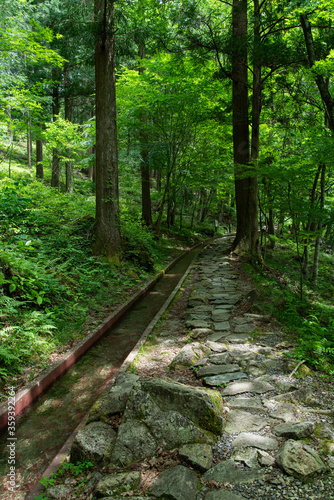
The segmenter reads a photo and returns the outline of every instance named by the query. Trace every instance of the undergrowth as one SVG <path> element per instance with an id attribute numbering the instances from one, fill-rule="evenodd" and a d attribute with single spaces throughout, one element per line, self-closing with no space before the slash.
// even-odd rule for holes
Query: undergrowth
<path id="1" fill-rule="evenodd" d="M 86 333 L 87 328 L 97 324 L 130 294 L 165 265 L 167 261 L 181 251 L 183 241 L 193 242 L 187 233 L 170 234 L 157 241 L 149 230 L 142 225 L 139 215 L 123 206 L 121 211 L 123 239 L 123 259 L 117 267 L 91 254 L 95 207 L 95 200 L 89 188 L 70 195 L 52 190 L 43 183 L 32 179 L 25 175 L 18 174 L 13 180 L 6 177 L 0 180 L 0 379 L 0 388 L 4 389 L 6 382 L 11 385 L 29 373 L 27 382 L 47 364 L 51 354 L 69 347 Z"/>
<path id="2" fill-rule="evenodd" d="M 279 245 L 266 256 L 266 262 L 267 270 L 263 271 L 259 268 L 248 266 L 247 270 L 256 282 L 259 290 L 263 308 L 278 320 L 295 345 L 294 354 L 297 359 L 304 360 L 315 369 L 334 375 L 334 308 L 333 304 L 334 286 L 331 277 L 334 272 L 334 257 L 322 253 L 319 263 L 319 278 L 316 286 L 307 276 L 304 277 L 303 290 L 303 297 L 301 301 L 300 294 L 299 265 L 296 261 L 294 249 L 290 242 Z"/>

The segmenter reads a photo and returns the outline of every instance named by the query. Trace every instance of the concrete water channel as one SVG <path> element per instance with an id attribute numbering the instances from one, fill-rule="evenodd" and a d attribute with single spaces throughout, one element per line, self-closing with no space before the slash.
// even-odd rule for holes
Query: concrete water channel
<path id="1" fill-rule="evenodd" d="M 0 464 L 1 484 L 0 495 L 2 500 L 22 500 L 41 478 L 42 474 L 84 417 L 90 408 L 110 383 L 125 359 L 132 350 L 146 329 L 173 292 L 193 261 L 208 243 L 206 242 L 187 253 L 166 272 L 147 294 L 143 297 L 109 330 L 103 336 L 66 374 L 56 381 L 48 391 L 26 409 L 16 422 L 15 447 L 16 486 L 14 492 L 8 491 L 8 436 L 7 429 L 0 435 L 0 445 L 1 453 Z"/>

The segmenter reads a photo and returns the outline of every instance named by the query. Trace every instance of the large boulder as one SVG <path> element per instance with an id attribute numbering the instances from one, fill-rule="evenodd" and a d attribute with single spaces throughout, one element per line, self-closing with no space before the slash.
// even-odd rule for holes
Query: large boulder
<path id="1" fill-rule="evenodd" d="M 116 433 L 108 424 L 101 422 L 92 422 L 87 425 L 81 430 L 78 433 L 72 445 L 70 458 L 72 463 L 81 462 L 85 460 L 89 461 L 97 465 L 105 465 L 108 463 L 116 437 Z"/>
<path id="2" fill-rule="evenodd" d="M 155 379 L 142 379 L 134 386 L 127 403 L 122 422 L 119 429 L 115 445 L 111 457 L 111 463 L 118 465 L 129 464 L 155 455 L 159 446 L 163 446 L 166 449 L 172 449 L 187 444 L 196 443 L 213 444 L 216 434 L 222 434 L 222 402 L 220 394 L 213 391 L 208 391 L 201 388 L 195 388 L 154 378 Z"/>
<path id="3" fill-rule="evenodd" d="M 314 478 L 314 476 L 320 473 L 325 472 L 326 468 L 316 451 L 304 442 L 302 441 L 295 441 L 290 439 L 283 445 L 276 457 L 276 462 L 286 473 L 295 477 L 304 482 L 308 482 Z"/>

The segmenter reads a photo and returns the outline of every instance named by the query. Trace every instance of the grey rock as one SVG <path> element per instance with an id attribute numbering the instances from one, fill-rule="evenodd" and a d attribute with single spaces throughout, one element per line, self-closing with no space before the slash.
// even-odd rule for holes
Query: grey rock
<path id="1" fill-rule="evenodd" d="M 99 480 L 103 478 L 103 475 L 97 471 L 94 471 L 91 476 L 91 477 L 87 483 L 86 483 L 84 492 L 87 494 L 89 494 Z"/>
<path id="2" fill-rule="evenodd" d="M 234 317 L 233 319 L 233 323 L 236 327 L 237 326 L 248 324 L 253 324 L 253 320 L 247 317 Z"/>
<path id="3" fill-rule="evenodd" d="M 214 333 L 212 329 L 208 328 L 195 328 L 190 332 L 190 336 L 192 339 L 196 339 L 206 337 L 213 334 Z"/>
<path id="4" fill-rule="evenodd" d="M 186 327 L 191 329 L 202 328 L 210 329 L 211 325 L 208 321 L 202 320 L 190 320 L 185 322 Z"/>
<path id="5" fill-rule="evenodd" d="M 232 395 L 241 394 L 247 392 L 255 393 L 260 394 L 268 392 L 274 390 L 273 386 L 267 382 L 255 381 L 252 382 L 248 381 L 243 381 L 239 382 L 235 382 L 230 384 L 223 390 L 222 395 Z"/>
<path id="6" fill-rule="evenodd" d="M 227 348 L 226 344 L 224 344 L 207 340 L 205 344 L 211 349 L 211 351 L 219 353 L 226 352 L 228 348 Z"/>
<path id="7" fill-rule="evenodd" d="M 179 456 L 193 467 L 198 469 L 202 472 L 206 471 L 212 467 L 213 460 L 212 447 L 208 445 L 204 444 L 189 444 L 181 447 L 179 451 Z"/>
<path id="8" fill-rule="evenodd" d="M 257 352 L 252 351 L 248 350 L 244 351 L 236 350 L 231 350 L 230 353 L 231 358 L 235 361 L 247 361 L 256 360 L 256 359 L 258 356 Z"/>
<path id="9" fill-rule="evenodd" d="M 141 478 L 140 472 L 136 471 L 129 472 L 119 473 L 107 476 L 100 480 L 97 485 L 94 493 L 96 498 L 100 498 L 112 495 L 118 496 L 122 493 L 129 492 L 138 488 Z"/>
<path id="10" fill-rule="evenodd" d="M 81 462 L 85 460 L 90 461 L 96 465 L 106 465 L 110 457 L 116 438 L 116 433 L 108 424 L 101 422 L 91 422 L 78 432 L 75 439 L 72 444 L 70 457 L 72 463 Z"/>
<path id="11" fill-rule="evenodd" d="M 70 488 L 64 485 L 57 485 L 47 488 L 47 489 L 45 493 L 50 499 L 57 499 L 66 500 L 69 496 L 71 492 Z"/>
<path id="12" fill-rule="evenodd" d="M 277 401 L 285 401 L 295 403 L 304 402 L 308 401 L 311 397 L 312 393 L 312 391 L 309 387 L 304 389 L 300 389 L 282 394 L 272 397 Z"/>
<path id="13" fill-rule="evenodd" d="M 275 410 L 270 412 L 270 417 L 285 421 L 286 422 L 292 421 L 296 414 L 296 408 L 294 404 L 290 403 L 277 403 L 276 409 Z"/>
<path id="14" fill-rule="evenodd" d="M 224 488 L 222 488 L 222 489 L 214 491 L 209 492 L 205 495 L 204 500 L 244 500 L 245 497 L 241 496 L 230 491 Z"/>
<path id="15" fill-rule="evenodd" d="M 235 333 L 226 337 L 226 340 L 231 343 L 236 343 L 240 344 L 245 343 L 249 340 L 249 335 L 244 333 Z"/>
<path id="16" fill-rule="evenodd" d="M 126 373 L 120 373 L 117 378 L 114 385 L 109 392 L 98 399 L 91 409 L 88 416 L 87 423 L 100 420 L 104 422 L 108 421 L 111 416 L 124 412 L 127 400 L 131 391 L 133 386 L 139 378 L 137 375 Z"/>
<path id="17" fill-rule="evenodd" d="M 110 460 L 112 464 L 123 466 L 155 455 L 158 445 L 162 445 L 166 449 L 173 449 L 185 444 L 196 443 L 213 444 L 216 435 L 222 435 L 222 400 L 220 394 L 209 389 L 192 387 L 155 378 L 142 378 L 134 387 L 129 397 Z"/>
<path id="18" fill-rule="evenodd" d="M 247 482 L 251 482 L 258 479 L 262 479 L 263 475 L 259 471 L 255 471 L 241 470 L 237 467 L 232 459 L 218 463 L 219 464 L 209 470 L 203 475 L 203 479 L 206 481 L 214 480 L 220 483 L 234 483 L 232 484 Z"/>
<path id="19" fill-rule="evenodd" d="M 245 431 L 258 431 L 265 427 L 269 423 L 265 418 L 240 410 L 231 410 L 226 416 L 226 423 L 224 431 L 229 434 Z"/>
<path id="20" fill-rule="evenodd" d="M 273 466 L 276 464 L 276 460 L 268 453 L 264 451 L 260 450 L 259 449 L 259 453 L 258 460 L 261 466 Z"/>
<path id="21" fill-rule="evenodd" d="M 253 448 L 247 448 L 243 449 L 241 448 L 239 449 L 235 449 L 232 454 L 231 457 L 234 461 L 238 462 L 242 462 L 250 468 L 252 468 L 256 469 L 260 468 L 260 464 L 258 460 L 259 456 L 260 455 L 258 450 Z"/>
<path id="22" fill-rule="evenodd" d="M 269 369 L 276 369 L 279 363 L 279 360 L 277 359 L 266 359 L 268 360 L 263 360 L 262 362 L 265 367 Z"/>
<path id="23" fill-rule="evenodd" d="M 195 314 L 202 313 L 206 313 L 210 314 L 212 312 L 213 308 L 213 306 L 209 305 L 200 305 L 202 306 L 197 306 L 193 308 L 191 308 L 191 311 Z"/>
<path id="24" fill-rule="evenodd" d="M 199 378 L 203 378 L 201 377 L 216 375 L 228 373 L 232 373 L 240 371 L 240 367 L 236 364 L 221 364 L 223 365 L 218 365 L 206 366 L 197 370 L 195 375 Z"/>
<path id="25" fill-rule="evenodd" d="M 222 418 L 221 416 L 223 407 L 221 395 L 218 392 L 203 388 L 187 386 L 179 383 L 173 383 L 160 379 L 155 378 L 153 379 L 142 379 L 141 386 L 144 391 L 151 396 L 161 409 L 165 411 L 177 411 L 192 421 L 201 428 L 220 436 L 222 429 Z"/>
<path id="26" fill-rule="evenodd" d="M 280 391 L 284 392 L 284 393 L 293 391 L 298 389 L 292 382 L 288 382 L 277 379 L 276 381 L 275 379 L 275 384 Z"/>
<path id="27" fill-rule="evenodd" d="M 210 349 L 206 346 L 197 342 L 193 342 L 193 343 L 185 345 L 179 352 L 172 361 L 170 365 L 170 369 L 181 369 L 189 367 L 193 365 L 196 361 L 205 356 L 210 354 Z"/>
<path id="28" fill-rule="evenodd" d="M 316 475 L 320 473 L 325 472 L 326 468 L 324 464 L 315 450 L 305 443 L 301 441 L 287 440 L 277 455 L 276 460 L 277 464 L 288 474 L 297 478 L 304 482 L 308 482 Z"/>
<path id="29" fill-rule="evenodd" d="M 201 358 L 192 365 L 194 367 L 204 366 L 208 364 L 209 360 L 209 358 L 208 357 L 204 357 L 202 358 Z"/>
<path id="30" fill-rule="evenodd" d="M 332 440 L 334 441 L 334 427 L 326 423 L 319 423 L 317 424 L 316 425 L 315 432 L 315 436 L 321 438 Z"/>
<path id="31" fill-rule="evenodd" d="M 237 325 L 234 330 L 235 333 L 246 333 L 250 334 L 254 332 L 256 330 L 256 326 L 253 324 L 245 324 L 241 325 Z"/>
<path id="32" fill-rule="evenodd" d="M 247 376 L 244 372 L 240 371 L 233 373 L 228 373 L 209 377 L 205 377 L 204 376 L 203 381 L 206 385 L 213 386 L 219 386 L 223 384 L 225 384 L 231 381 L 232 380 L 238 380 L 243 378 L 247 378 Z"/>
<path id="33" fill-rule="evenodd" d="M 278 449 L 279 444 L 276 439 L 267 437 L 252 433 L 246 432 L 242 432 L 235 438 L 232 444 L 233 448 L 252 447 L 258 448 L 264 450 L 274 450 Z"/>
<path id="34" fill-rule="evenodd" d="M 224 334 L 224 332 L 220 331 L 214 333 L 208 337 L 208 341 L 214 342 L 218 342 L 222 340 L 223 339 L 225 340 L 226 335 L 230 334 L 228 333 L 230 332 Z"/>
<path id="35" fill-rule="evenodd" d="M 214 329 L 216 332 L 221 331 L 229 331 L 230 329 L 230 325 L 229 321 L 224 321 L 222 322 L 214 322 Z"/>
<path id="36" fill-rule="evenodd" d="M 228 321 L 230 316 L 230 312 L 226 310 L 215 308 L 212 313 L 212 321 L 217 322 L 215 323 L 226 322 Z"/>
<path id="37" fill-rule="evenodd" d="M 296 440 L 310 436 L 313 432 L 316 425 L 312 422 L 299 422 L 295 423 L 291 422 L 289 423 L 285 423 L 277 425 L 273 428 L 273 433 L 279 437 L 290 438 Z"/>
<path id="38" fill-rule="evenodd" d="M 238 409 L 242 409 L 260 412 L 263 413 L 264 411 L 264 407 L 262 403 L 260 398 L 255 397 L 245 398 L 240 398 L 240 397 L 229 401 L 227 404 L 228 407 Z"/>
<path id="39" fill-rule="evenodd" d="M 180 465 L 162 471 L 150 489 L 150 494 L 151 494 L 158 498 L 178 500 L 196 500 L 196 496 L 198 491 L 198 485 L 199 481 L 194 471 Z"/>
<path id="40" fill-rule="evenodd" d="M 244 370 L 248 375 L 257 376 L 255 377 L 263 375 L 266 373 L 266 369 L 262 367 L 257 363 L 254 361 L 250 361 L 247 366 Z"/>
<path id="41" fill-rule="evenodd" d="M 229 357 L 230 357 L 228 352 L 224 352 L 226 353 L 215 354 L 211 354 L 208 359 L 210 363 L 217 364 L 217 365 L 227 363 L 229 362 Z"/>

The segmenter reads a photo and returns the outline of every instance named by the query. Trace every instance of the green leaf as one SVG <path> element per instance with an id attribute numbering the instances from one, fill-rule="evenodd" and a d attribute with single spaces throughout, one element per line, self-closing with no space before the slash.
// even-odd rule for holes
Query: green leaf
<path id="1" fill-rule="evenodd" d="M 14 290 L 15 292 L 16 286 L 16 284 L 14 283 L 12 283 L 9 288 L 9 291 L 11 294 Z"/>

